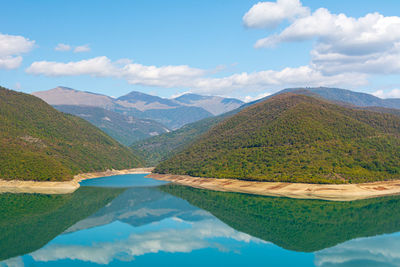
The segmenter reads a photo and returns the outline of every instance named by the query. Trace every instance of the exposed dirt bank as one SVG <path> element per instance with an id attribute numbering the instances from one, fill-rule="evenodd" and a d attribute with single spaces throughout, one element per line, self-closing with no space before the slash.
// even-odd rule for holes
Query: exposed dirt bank
<path id="1" fill-rule="evenodd" d="M 73 180 L 69 181 L 60 182 L 44 181 L 32 181 L 10 180 L 0 180 L 0 193 L 6 193 L 4 192 L 15 193 L 30 193 L 53 194 L 65 194 L 73 192 L 79 188 L 79 182 L 83 180 L 116 175 L 131 174 L 143 174 L 150 173 L 154 168 L 132 168 L 134 169 L 116 170 L 108 170 L 103 172 L 99 172 L 79 174 L 74 176 Z"/>
<path id="2" fill-rule="evenodd" d="M 247 181 L 232 179 L 201 178 L 182 175 L 156 174 L 151 174 L 145 177 L 166 181 L 169 181 L 178 184 L 198 188 L 218 191 L 237 192 L 258 195 L 286 197 L 305 199 L 318 199 L 338 201 L 347 201 L 392 195 L 396 194 L 400 194 L 400 180 L 375 182 L 371 183 L 353 184 L 315 184 L 293 183 L 271 182 L 263 182 Z"/>

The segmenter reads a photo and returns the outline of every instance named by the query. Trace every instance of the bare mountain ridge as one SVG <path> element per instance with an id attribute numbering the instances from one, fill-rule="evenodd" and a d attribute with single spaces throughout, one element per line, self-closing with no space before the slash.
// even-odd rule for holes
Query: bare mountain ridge
<path id="1" fill-rule="evenodd" d="M 242 105 L 242 101 L 235 99 L 212 96 L 203 96 L 192 94 L 187 94 L 174 99 L 168 99 L 150 95 L 143 93 L 134 91 L 118 98 L 114 98 L 104 95 L 84 91 L 80 91 L 65 87 L 58 87 L 53 89 L 45 91 L 35 92 L 32 94 L 55 106 L 87 106 L 101 108 L 137 118 L 153 120 L 164 125 L 170 129 L 177 129 L 188 123 L 191 123 L 201 119 L 214 116 L 234 109 Z"/>

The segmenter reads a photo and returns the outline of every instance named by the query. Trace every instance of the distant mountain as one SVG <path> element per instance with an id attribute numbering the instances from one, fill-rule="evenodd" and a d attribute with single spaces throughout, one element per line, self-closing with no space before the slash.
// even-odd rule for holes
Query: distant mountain
<path id="1" fill-rule="evenodd" d="M 269 181 L 324 183 L 345 183 L 395 179 L 400 179 L 400 117 L 395 115 L 345 108 L 317 98 L 289 93 L 275 96 L 267 100 L 248 107 L 231 117 L 219 123 L 182 151 L 156 166 L 155 172 L 161 173 L 184 174 L 194 176 Z"/>
<path id="2" fill-rule="evenodd" d="M 225 98 L 217 96 L 206 96 L 194 94 L 185 94 L 179 97 L 173 99 L 184 105 L 190 106 L 194 106 L 203 108 L 208 111 L 214 115 L 219 115 L 228 112 L 237 108 L 244 104 L 244 102 L 240 100 L 232 98 Z"/>
<path id="3" fill-rule="evenodd" d="M 73 175 L 84 172 L 101 171 L 109 169 L 123 169 L 141 166 L 141 160 L 128 149 L 120 144 L 109 136 L 83 119 L 60 112 L 35 96 L 17 92 L 0 87 L 0 178 L 8 180 L 16 179 L 25 180 L 67 180 L 72 179 Z"/>
<path id="4" fill-rule="evenodd" d="M 172 100 L 146 94 L 139 92 L 133 91 L 125 95 L 117 98 L 118 103 L 122 105 L 122 106 L 133 107 L 137 109 L 142 111 L 154 109 L 169 109 L 178 107 L 182 106 L 180 104 Z"/>
<path id="5" fill-rule="evenodd" d="M 307 94 L 311 92 L 313 94 L 318 95 L 323 98 L 332 101 L 348 103 L 356 106 L 365 107 L 380 107 L 396 109 L 400 109 L 400 99 L 382 99 L 366 93 L 356 92 L 344 89 L 323 87 L 310 88 L 308 87 L 304 88 L 301 87 L 297 88 L 290 88 L 282 90 L 275 94 L 265 98 L 264 99 L 283 93 L 294 92 L 298 94 Z"/>
<path id="6" fill-rule="evenodd" d="M 99 107 L 111 110 L 115 108 L 116 104 L 114 99 L 110 97 L 104 95 L 88 92 L 80 91 L 65 87 L 60 86 L 50 90 L 45 91 L 41 91 L 32 93 L 32 95 L 40 98 L 46 102 L 51 105 L 69 105 L 84 106 Z"/>
<path id="7" fill-rule="evenodd" d="M 78 116 L 88 121 L 105 132 L 116 140 L 125 145 L 128 146 L 135 142 L 154 136 L 169 132 L 171 131 L 161 124 L 153 120 L 139 119 L 132 116 L 125 115 L 98 107 L 65 105 L 56 105 L 55 108 L 60 111 Z"/>
<path id="8" fill-rule="evenodd" d="M 200 120 L 207 117 L 211 117 L 214 115 L 203 108 L 190 105 L 184 105 L 174 100 L 161 98 L 138 92 L 132 92 L 116 99 L 104 95 L 80 91 L 64 87 L 58 87 L 47 91 L 43 91 L 32 93 L 37 97 L 41 98 L 51 105 L 56 106 L 64 105 L 100 107 L 101 108 L 141 119 L 153 120 L 164 125 L 170 129 L 177 129 L 186 124 Z"/>
<path id="9" fill-rule="evenodd" d="M 124 107 L 116 110 L 116 111 L 142 118 L 148 118 L 159 122 L 167 126 L 171 129 L 178 129 L 187 124 L 193 122 L 209 117 L 213 116 L 210 112 L 200 107 L 189 106 L 183 105 L 173 100 L 161 98 L 157 96 L 153 96 L 134 91 L 117 99 L 117 104 Z"/>

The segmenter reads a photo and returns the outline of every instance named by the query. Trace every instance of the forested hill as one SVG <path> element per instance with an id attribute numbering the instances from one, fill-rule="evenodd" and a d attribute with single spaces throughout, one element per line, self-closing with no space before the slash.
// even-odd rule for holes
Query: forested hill
<path id="1" fill-rule="evenodd" d="M 289 93 L 275 96 L 265 101 L 248 107 L 214 127 L 186 149 L 160 164 L 154 171 L 160 173 L 186 174 L 193 176 L 271 181 L 322 183 L 349 183 L 393 179 L 400 179 L 400 117 L 393 115 L 342 107 L 326 101 L 308 96 Z"/>
<path id="2" fill-rule="evenodd" d="M 142 165 L 141 160 L 128 149 L 121 145 L 99 129 L 84 120 L 72 115 L 68 115 L 58 111 L 35 96 L 17 92 L 0 87 L 0 179 L 41 180 L 55 180 L 59 181 L 72 179 L 74 174 L 85 172 L 100 171 L 113 168 L 118 169 L 132 168 Z"/>
<path id="3" fill-rule="evenodd" d="M 188 145 L 193 142 L 215 125 L 230 116 L 237 113 L 240 110 L 238 109 L 216 116 L 208 118 L 188 124 L 177 130 L 142 140 L 132 144 L 131 148 L 141 154 L 144 159 L 147 166 L 154 166 L 163 160 L 168 158 L 184 149 Z"/>

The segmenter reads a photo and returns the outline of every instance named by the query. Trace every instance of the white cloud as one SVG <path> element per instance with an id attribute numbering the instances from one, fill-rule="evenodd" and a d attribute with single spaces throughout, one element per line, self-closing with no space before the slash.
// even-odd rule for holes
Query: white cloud
<path id="1" fill-rule="evenodd" d="M 73 46 L 67 44 L 59 43 L 54 49 L 57 51 L 63 51 L 61 52 L 69 51 L 73 49 L 73 51 L 74 53 L 87 52 L 91 50 L 90 46 L 88 44 L 79 46 L 76 46 L 74 49 Z"/>
<path id="2" fill-rule="evenodd" d="M 33 49 L 35 42 L 28 39 L 22 36 L 11 35 L 1 34 L 0 32 L 0 69 L 14 69 L 20 66 L 22 59 L 21 54 L 29 52 Z"/>
<path id="3" fill-rule="evenodd" d="M 99 77 L 111 77 L 124 79 L 131 84 L 169 88 L 190 88 L 191 92 L 227 95 L 235 91 L 259 92 L 272 87 L 293 86 L 327 86 L 350 85 L 362 85 L 367 83 L 366 76 L 362 74 L 348 73 L 333 75 L 325 75 L 321 72 L 308 66 L 303 66 L 295 68 L 287 68 L 278 71 L 272 70 L 268 70 L 251 73 L 245 72 L 217 78 L 209 76 L 215 72 L 191 67 L 186 65 L 154 66 L 148 66 L 132 62 L 126 59 L 113 62 L 108 58 L 103 56 L 90 59 L 65 63 L 59 62 L 41 61 L 32 63 L 26 70 L 26 72 L 34 75 L 57 76 L 65 76 L 88 75 Z"/>
<path id="4" fill-rule="evenodd" d="M 0 69 L 14 69 L 19 67 L 23 60 L 21 56 L 7 56 L 5 57 L 0 57 Z"/>
<path id="5" fill-rule="evenodd" d="M 317 86 L 362 85 L 367 83 L 366 76 L 362 74 L 347 73 L 328 76 L 319 71 L 307 66 L 303 66 L 296 68 L 287 68 L 278 71 L 272 70 L 268 70 L 251 73 L 245 72 L 217 78 L 209 77 L 215 72 L 191 67 L 186 65 L 155 66 L 148 66 L 136 63 L 132 63 L 126 60 L 113 61 L 103 56 L 90 59 L 67 63 L 44 61 L 34 62 L 26 70 L 26 72 L 34 75 L 57 76 L 65 76 L 88 75 L 99 77 L 111 77 L 124 79 L 131 84 L 169 88 L 190 88 L 191 92 L 226 95 L 235 91 L 245 90 L 249 92 L 257 92 L 265 90 L 266 88 L 288 86 Z"/>
<path id="6" fill-rule="evenodd" d="M 187 87 L 192 86 L 193 80 L 206 74 L 208 72 L 202 69 L 194 68 L 190 67 L 186 65 L 168 66 L 163 66 L 159 67 L 153 66 L 147 66 L 139 64 L 132 63 L 124 66 L 121 70 L 122 76 L 131 84 L 138 84 L 151 86 L 168 87 L 168 88 L 175 87 Z"/>
<path id="7" fill-rule="evenodd" d="M 367 83 L 366 75 L 361 74 L 347 73 L 327 76 L 316 70 L 308 66 L 302 66 L 295 68 L 286 68 L 280 71 L 270 70 L 262 71 L 251 73 L 246 72 L 225 77 L 219 78 L 206 78 L 194 80 L 191 87 L 193 92 L 196 87 L 196 91 L 204 93 L 218 93 L 222 95 L 236 91 L 257 92 L 273 88 L 295 86 L 329 86 L 362 85 Z"/>
<path id="8" fill-rule="evenodd" d="M 380 98 L 400 98 L 400 89 L 393 89 L 387 92 L 382 91 L 384 90 L 378 90 L 372 93 L 372 95 L 373 95 Z"/>
<path id="9" fill-rule="evenodd" d="M 271 47 L 286 42 L 296 42 L 308 40 L 315 40 L 315 45 L 311 52 L 311 67 L 325 74 L 330 75 L 347 72 L 347 71 L 371 74 L 379 74 L 400 73 L 400 17 L 395 16 L 387 17 L 377 13 L 371 13 L 359 18 L 350 17 L 343 14 L 333 14 L 328 10 L 324 8 L 320 8 L 313 13 L 306 16 L 296 18 L 291 24 L 279 33 L 271 35 L 257 41 L 255 45 L 256 48 L 267 47 Z"/>
<path id="10" fill-rule="evenodd" d="M 111 60 L 104 56 L 100 57 L 96 57 L 91 59 L 65 63 L 48 61 L 43 61 L 33 62 L 26 70 L 27 73 L 36 75 L 55 76 L 69 76 L 86 75 L 90 75 L 99 77 L 112 76 L 118 71 Z"/>
<path id="11" fill-rule="evenodd" d="M 74 51 L 75 53 L 86 52 L 90 51 L 92 49 L 89 47 L 90 46 L 86 44 L 86 45 L 79 46 L 75 47 Z"/>
<path id="12" fill-rule="evenodd" d="M 270 92 L 266 92 L 255 96 L 245 96 L 243 100 L 248 103 L 249 102 L 255 101 L 256 100 L 261 99 L 265 97 L 270 96 L 271 94 Z"/>
<path id="13" fill-rule="evenodd" d="M 243 20 L 244 24 L 248 27 L 261 28 L 273 28 L 280 24 L 283 21 L 287 19 L 291 20 L 298 17 L 307 16 L 310 12 L 308 8 L 303 6 L 299 0 L 277 0 L 277 2 L 260 2 L 256 4 L 244 15 Z"/>
<path id="14" fill-rule="evenodd" d="M 59 43 L 54 49 L 57 51 L 67 51 L 71 50 L 71 46 L 67 44 Z"/>

